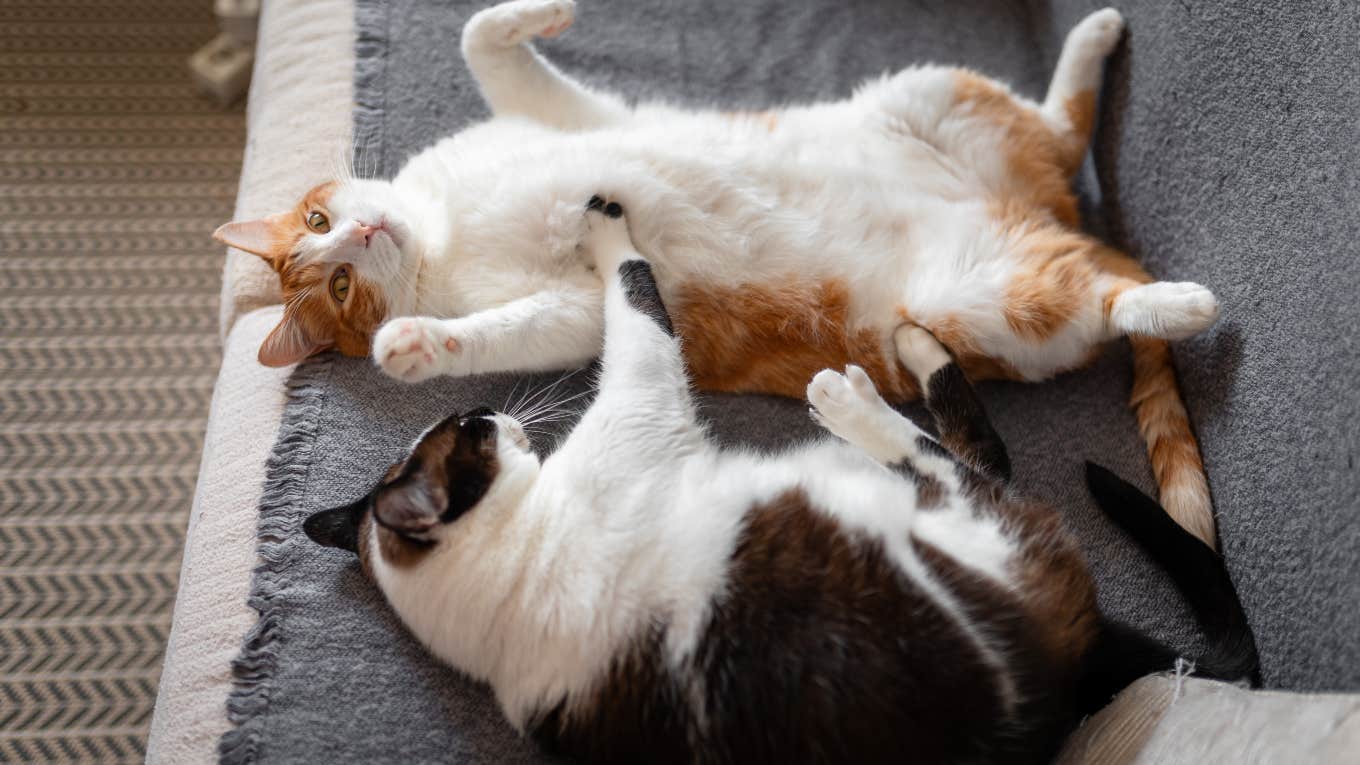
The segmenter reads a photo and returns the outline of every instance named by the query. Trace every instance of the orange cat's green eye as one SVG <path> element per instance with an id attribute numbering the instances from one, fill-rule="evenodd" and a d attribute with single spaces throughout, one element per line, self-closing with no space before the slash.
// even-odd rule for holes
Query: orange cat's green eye
<path id="1" fill-rule="evenodd" d="M 309 214 L 306 220 L 308 227 L 318 233 L 327 233 L 329 230 L 329 223 L 327 218 L 323 213 L 313 211 Z"/>
<path id="2" fill-rule="evenodd" d="M 343 268 L 338 268 L 331 279 L 329 289 L 332 297 L 338 302 L 343 303 L 347 296 L 350 283 L 350 278 L 347 269 Z"/>

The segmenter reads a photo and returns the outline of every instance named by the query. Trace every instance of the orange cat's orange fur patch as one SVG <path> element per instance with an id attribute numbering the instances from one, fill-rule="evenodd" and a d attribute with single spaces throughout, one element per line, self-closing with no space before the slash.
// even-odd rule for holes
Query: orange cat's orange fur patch
<path id="1" fill-rule="evenodd" d="M 685 355 L 696 385 L 707 390 L 774 393 L 801 399 L 812 376 L 824 368 L 842 369 L 851 362 L 864 368 L 887 399 L 904 400 L 918 397 L 915 381 L 903 373 L 883 331 L 869 327 L 853 328 L 849 321 L 850 290 L 840 281 L 791 280 L 773 285 L 741 285 L 728 288 L 694 284 L 681 286 L 673 303 L 676 329 L 682 338 Z"/>
<path id="2" fill-rule="evenodd" d="M 1080 146 L 1072 150 L 1077 154 L 1076 165 L 1080 164 L 1094 126 L 1096 106 L 1096 95 L 1093 90 L 1083 91 L 1068 99 L 1064 107 L 1073 134 L 1073 139 L 1080 141 Z M 1072 166 L 1073 173 L 1078 168 Z"/>
<path id="3" fill-rule="evenodd" d="M 1172 518 L 1211 547 L 1216 547 L 1215 528 L 1209 491 L 1197 440 L 1190 425 L 1176 379 L 1168 341 L 1131 335 L 1135 369 L 1131 402 L 1141 432 L 1145 439 L 1152 468 L 1160 488 L 1160 502 Z"/>
<path id="4" fill-rule="evenodd" d="M 1003 298 L 1002 313 L 1008 324 L 1018 337 L 1035 342 L 1045 341 L 1073 319 L 1080 306 L 1080 297 L 1090 290 L 1098 272 L 1090 256 L 1095 245 L 1090 239 L 1058 226 L 1044 226 L 1027 230 L 1020 237 L 1015 251 L 1021 260 Z"/>
<path id="5" fill-rule="evenodd" d="M 1001 129 L 1004 135 L 1002 142 L 1008 168 L 1006 186 L 997 190 L 1000 196 L 996 201 L 1003 214 L 1013 215 L 1024 209 L 1049 211 L 1058 221 L 1071 226 L 1080 225 L 1076 199 L 1070 187 L 1070 177 L 1080 164 L 1085 148 L 1084 141 L 1075 150 L 1070 136 L 1061 136 L 1054 132 L 1037 111 L 1020 103 L 1002 86 L 978 74 L 961 70 L 956 73 L 954 100 L 957 108 L 974 118 L 983 120 Z"/>
<path id="6" fill-rule="evenodd" d="M 1092 254 L 1092 259 L 1100 273 L 1113 279 L 1107 279 L 1108 286 L 1102 298 L 1103 304 L 1103 316 L 1108 321 L 1115 302 L 1122 293 L 1134 287 L 1154 281 L 1140 264 L 1127 255 L 1110 247 L 1099 245 Z"/>
<path id="7" fill-rule="evenodd" d="M 366 356 L 370 352 L 372 337 L 385 318 L 386 304 L 377 285 L 361 278 L 351 270 L 349 291 L 343 304 L 337 302 L 329 293 L 329 280 L 335 269 L 331 264 L 314 264 L 287 268 L 288 276 L 284 283 L 285 312 L 283 322 L 294 322 L 313 343 L 326 348 L 333 348 L 348 356 Z"/>
<path id="8" fill-rule="evenodd" d="M 261 256 L 279 273 L 286 296 L 288 285 L 288 271 L 292 261 L 292 256 L 300 240 L 309 233 L 306 221 L 309 213 L 314 210 L 325 210 L 336 188 L 336 182 L 327 182 L 315 186 L 305 194 L 300 202 L 290 211 L 270 216 L 265 219 L 268 225 L 272 247 L 269 254 Z"/>
<path id="9" fill-rule="evenodd" d="M 362 278 L 351 268 L 349 272 L 350 285 L 344 303 L 337 302 L 330 294 L 330 281 L 338 265 L 328 263 L 299 263 L 295 256 L 299 242 L 310 233 L 306 220 L 311 212 L 328 213 L 327 206 L 338 184 L 328 181 L 311 189 L 293 210 L 267 218 L 272 246 L 269 254 L 263 256 L 279 275 L 285 311 L 284 318 L 276 332 L 287 329 L 289 323 L 318 348 L 335 348 L 345 355 L 366 357 L 371 347 L 371 338 L 385 317 L 386 303 L 377 285 Z M 284 354 L 276 359 L 285 363 L 301 360 Z M 261 360 L 265 362 L 268 356 L 262 347 Z M 265 347 L 276 347 L 267 340 Z"/>

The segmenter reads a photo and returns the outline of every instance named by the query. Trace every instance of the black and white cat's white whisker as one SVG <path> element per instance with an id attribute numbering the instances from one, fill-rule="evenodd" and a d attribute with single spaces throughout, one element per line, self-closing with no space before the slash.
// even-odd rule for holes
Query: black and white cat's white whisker
<path id="1" fill-rule="evenodd" d="M 564 372 L 555 379 L 535 389 L 526 389 L 526 395 L 511 409 L 507 410 L 507 414 L 516 419 L 522 419 L 526 417 L 535 409 L 548 400 L 561 384 L 581 370 L 569 370 Z"/>
<path id="2" fill-rule="evenodd" d="M 521 424 L 525 426 L 533 425 L 538 426 L 550 425 L 554 423 L 572 419 L 581 413 L 575 410 L 565 410 L 547 415 L 536 417 L 530 420 L 522 421 Z"/>
<path id="3" fill-rule="evenodd" d="M 513 404 L 507 404 L 505 411 L 507 415 L 518 420 L 535 402 L 538 397 L 543 394 L 550 384 L 546 384 L 537 388 L 527 385 L 519 393 Z M 516 390 L 519 390 L 520 383 L 526 380 L 522 380 L 516 383 Z"/>
<path id="4" fill-rule="evenodd" d="M 576 409 L 568 409 L 567 405 L 583 398 L 593 393 L 593 390 L 585 390 L 558 400 L 550 400 L 516 416 L 514 418 L 524 424 L 548 422 L 566 418 L 579 413 Z"/>
<path id="5" fill-rule="evenodd" d="M 563 375 L 528 399 L 521 409 L 522 416 L 528 418 L 545 409 L 559 405 L 565 401 L 581 397 L 582 393 L 574 394 L 565 399 L 557 399 L 553 397 L 559 387 L 567 381 L 576 372 L 571 372 Z"/>
<path id="6" fill-rule="evenodd" d="M 517 377 L 507 394 L 500 410 L 509 416 L 514 417 L 512 413 L 519 402 L 515 400 L 515 406 L 512 406 L 512 400 L 514 400 L 521 386 L 524 381 L 524 377 Z"/>

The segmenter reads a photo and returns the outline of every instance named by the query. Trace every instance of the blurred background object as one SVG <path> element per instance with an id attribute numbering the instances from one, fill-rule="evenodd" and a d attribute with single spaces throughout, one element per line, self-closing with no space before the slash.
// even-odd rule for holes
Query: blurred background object
<path id="1" fill-rule="evenodd" d="M 221 32 L 189 58 L 190 69 L 200 89 L 224 104 L 232 103 L 245 94 L 249 85 L 260 7 L 259 0 L 215 0 L 214 9 Z"/>
<path id="2" fill-rule="evenodd" d="M 197 476 L 202 433 L 220 353 L 216 321 L 223 252 L 208 234 L 232 213 L 244 140 L 243 106 L 226 109 L 202 97 L 185 61 L 222 32 L 211 0 L 5 0 L 0 5 L 0 298 L 0 761 L 141 762 L 178 578 L 182 536 Z"/>

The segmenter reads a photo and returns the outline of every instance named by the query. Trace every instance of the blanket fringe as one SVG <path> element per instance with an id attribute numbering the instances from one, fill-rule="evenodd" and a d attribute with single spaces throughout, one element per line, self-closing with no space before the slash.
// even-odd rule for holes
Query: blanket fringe
<path id="1" fill-rule="evenodd" d="M 266 465 L 266 478 L 259 509 L 257 554 L 260 562 L 255 571 L 248 603 L 261 617 L 246 634 L 240 654 L 232 662 L 233 687 L 227 699 L 227 717 L 234 727 L 223 735 L 219 743 L 219 761 L 225 765 L 246 765 L 259 761 L 262 717 L 269 704 L 273 676 L 282 642 L 279 617 L 273 606 L 287 585 L 283 575 L 298 542 L 295 532 L 302 520 L 305 481 L 312 464 L 312 454 L 326 397 L 319 383 L 329 377 L 333 361 L 329 355 L 302 364 L 287 381 L 288 401 L 283 416 L 279 436 Z"/>

